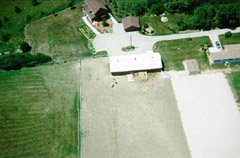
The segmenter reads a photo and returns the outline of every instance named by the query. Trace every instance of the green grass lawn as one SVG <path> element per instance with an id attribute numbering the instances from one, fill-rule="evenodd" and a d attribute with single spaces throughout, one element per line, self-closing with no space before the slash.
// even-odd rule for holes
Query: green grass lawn
<path id="1" fill-rule="evenodd" d="M 156 52 L 160 52 L 162 59 L 164 63 L 164 69 L 167 70 L 183 70 L 184 68 L 182 62 L 187 59 L 196 59 L 198 62 L 201 69 L 205 69 L 210 68 L 207 57 L 206 53 L 200 52 L 199 49 L 203 47 L 205 45 L 211 46 L 211 42 L 209 38 L 207 37 L 201 37 L 199 38 L 186 39 L 167 41 L 157 42 L 154 46 L 154 51 Z"/>
<path id="2" fill-rule="evenodd" d="M 24 69 L 19 71 L 0 71 L 0 157 L 51 157 L 55 158 L 60 157 L 79 157 L 78 143 L 79 109 L 79 67 L 79 63 L 69 63 L 65 64 L 49 66 L 44 66 L 33 68 Z"/>
<path id="3" fill-rule="evenodd" d="M 32 0 L 1 0 L 0 3 L 0 19 L 4 20 L 4 16 L 8 18 L 10 20 L 7 22 L 3 22 L 3 26 L 0 30 L 0 35 L 5 34 L 10 34 L 10 38 L 9 42 L 0 42 L 0 43 L 6 48 L 2 50 L 0 46 L 0 52 L 8 50 L 6 47 L 9 48 L 13 47 L 12 51 L 17 48 L 20 42 L 24 40 L 24 29 L 25 25 L 40 18 L 50 14 L 55 13 L 68 7 L 69 3 L 72 0 L 40 0 L 40 4 L 36 6 L 32 6 Z M 22 11 L 21 13 L 15 13 L 15 6 L 19 7 Z M 31 16 L 30 20 L 27 20 L 27 16 Z M 78 0 L 75 2 L 81 2 L 84 0 Z"/>
<path id="4" fill-rule="evenodd" d="M 161 17 L 159 16 L 141 16 L 140 19 L 141 27 L 143 28 L 144 25 L 147 24 L 153 28 L 155 33 L 153 34 L 156 35 L 165 35 L 170 34 L 179 33 L 179 28 L 177 24 L 177 21 L 180 19 L 185 19 L 188 17 L 184 14 L 167 14 L 168 20 L 168 22 L 166 23 L 161 22 Z"/>
<path id="5" fill-rule="evenodd" d="M 89 50 L 87 46 L 88 42 L 86 38 L 79 30 L 79 27 L 84 24 L 81 18 L 83 14 L 81 6 L 77 4 L 77 8 L 74 10 L 66 9 L 63 11 L 59 12 L 57 16 L 51 15 L 36 21 L 26 26 L 25 31 L 25 35 L 28 42 L 33 48 L 33 52 L 37 53 L 40 52 L 47 54 L 49 56 L 56 58 L 72 58 L 79 57 L 83 53 Z"/>
<path id="6" fill-rule="evenodd" d="M 233 33 L 231 37 L 227 37 L 227 39 L 224 35 L 220 35 L 220 40 L 222 45 L 235 44 L 240 44 L 240 33 Z"/>
<path id="7" fill-rule="evenodd" d="M 228 78 L 233 91 L 236 99 L 239 105 L 240 105 L 240 73 L 239 71 L 237 72 L 233 72 L 227 75 L 227 79 Z"/>

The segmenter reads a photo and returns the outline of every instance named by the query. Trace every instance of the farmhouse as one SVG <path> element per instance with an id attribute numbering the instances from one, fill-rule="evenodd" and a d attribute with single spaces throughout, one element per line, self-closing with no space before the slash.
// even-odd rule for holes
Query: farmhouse
<path id="1" fill-rule="evenodd" d="M 210 53 L 209 58 L 210 63 L 213 64 L 222 64 L 227 62 L 231 63 L 236 62 L 240 62 L 240 44 L 235 44 L 231 45 L 227 45 L 223 46 L 226 48 L 222 51 L 214 53 Z"/>
<path id="2" fill-rule="evenodd" d="M 85 0 L 85 4 L 83 6 L 83 11 L 86 15 L 90 21 L 99 21 L 103 20 L 103 19 L 108 17 L 108 12 L 109 12 L 106 6 L 106 2 L 103 0 Z"/>
<path id="3" fill-rule="evenodd" d="M 112 75 L 116 75 L 127 74 L 132 72 L 147 71 L 160 71 L 162 68 L 162 64 L 161 57 L 159 53 L 154 53 L 151 51 L 143 54 L 124 55 L 118 56 L 111 56 L 109 57 L 110 67 L 110 71 Z"/>
<path id="4" fill-rule="evenodd" d="M 122 20 L 124 28 L 126 32 L 133 31 L 141 30 L 140 29 L 139 19 L 137 17 L 131 16 L 127 16 L 129 17 L 126 17 Z"/>

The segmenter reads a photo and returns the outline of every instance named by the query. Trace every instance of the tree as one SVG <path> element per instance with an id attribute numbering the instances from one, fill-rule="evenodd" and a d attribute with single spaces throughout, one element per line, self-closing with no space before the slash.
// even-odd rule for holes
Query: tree
<path id="1" fill-rule="evenodd" d="M 158 15 L 163 13 L 164 11 L 164 7 L 162 3 L 156 3 L 158 4 L 153 4 L 150 9 L 151 12 Z"/>
<path id="2" fill-rule="evenodd" d="M 193 23 L 195 27 L 195 29 L 203 29 L 207 30 L 215 27 L 216 26 L 215 21 L 215 17 L 216 13 L 215 6 L 210 4 L 206 4 L 198 7 L 194 10 L 194 14 L 192 18 Z"/>
<path id="3" fill-rule="evenodd" d="M 216 23 L 218 27 L 223 28 L 234 28 L 240 25 L 240 12 L 239 7 L 240 9 L 240 4 L 238 3 L 231 3 L 227 4 L 220 4 L 217 11 L 216 18 Z"/>
<path id="4" fill-rule="evenodd" d="M 3 23 L 1 19 L 0 20 L 0 28 L 4 27 L 3 26 Z"/>
<path id="5" fill-rule="evenodd" d="M 39 5 L 40 4 L 39 0 L 32 0 L 32 5 L 35 6 Z"/>
<path id="6" fill-rule="evenodd" d="M 27 21 L 29 22 L 32 18 L 32 16 L 31 15 L 27 15 L 26 18 Z"/>
<path id="7" fill-rule="evenodd" d="M 4 20 L 3 18 L 4 22 L 6 22 L 10 21 L 10 19 L 8 17 L 4 16 Z"/>
<path id="8" fill-rule="evenodd" d="M 31 51 L 32 47 L 26 42 L 22 42 L 20 45 L 20 49 L 24 52 L 28 52 Z"/>
<path id="9" fill-rule="evenodd" d="M 186 12 L 188 9 L 190 5 L 191 4 L 189 0 L 176 0 L 172 1 L 169 1 L 165 3 L 164 2 L 164 6 L 165 10 L 166 10 L 171 13 L 179 13 Z"/>
<path id="10" fill-rule="evenodd" d="M 2 37 L 2 41 L 6 42 L 9 41 L 10 37 L 10 34 L 3 34 Z"/>
<path id="11" fill-rule="evenodd" d="M 137 15 L 141 15 L 145 13 L 147 9 L 148 5 L 148 0 L 139 0 L 135 1 L 123 0 L 119 0 L 117 4 L 119 9 L 121 10 L 125 10 L 125 12 L 131 12 Z"/>
<path id="12" fill-rule="evenodd" d="M 17 6 L 15 6 L 15 13 L 21 13 L 23 11 Z"/>

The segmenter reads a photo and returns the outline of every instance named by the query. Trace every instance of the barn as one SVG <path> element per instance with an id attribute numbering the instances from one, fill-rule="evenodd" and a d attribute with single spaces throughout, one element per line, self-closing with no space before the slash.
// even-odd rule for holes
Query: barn
<path id="1" fill-rule="evenodd" d="M 109 59 L 110 67 L 110 71 L 112 75 L 124 75 L 126 74 L 144 71 L 150 72 L 148 71 L 155 71 L 160 72 L 162 68 L 162 64 L 161 57 L 159 53 L 154 53 L 151 51 L 148 52 L 143 54 L 135 54 L 116 56 L 110 56 Z"/>
<path id="2" fill-rule="evenodd" d="M 130 16 L 126 17 L 122 20 L 122 21 L 125 31 L 127 32 L 140 30 L 141 27 L 140 26 L 138 17 Z"/>

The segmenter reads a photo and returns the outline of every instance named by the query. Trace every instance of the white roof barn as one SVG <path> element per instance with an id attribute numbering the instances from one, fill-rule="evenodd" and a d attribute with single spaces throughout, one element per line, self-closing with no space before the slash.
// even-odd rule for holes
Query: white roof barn
<path id="1" fill-rule="evenodd" d="M 132 72 L 141 71 L 151 71 L 158 70 L 162 69 L 162 64 L 161 57 L 159 53 L 154 53 L 151 51 L 147 52 L 149 53 L 140 54 L 126 55 L 117 56 L 113 56 L 109 57 L 110 67 L 110 72 L 113 74 L 119 74 Z"/>

